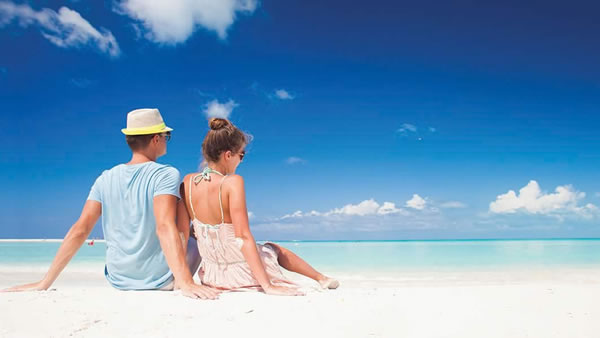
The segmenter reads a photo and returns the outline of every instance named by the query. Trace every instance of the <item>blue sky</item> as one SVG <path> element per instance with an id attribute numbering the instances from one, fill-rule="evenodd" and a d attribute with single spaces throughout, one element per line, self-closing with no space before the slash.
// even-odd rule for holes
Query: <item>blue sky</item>
<path id="1" fill-rule="evenodd" d="M 171 0 L 166 6 L 152 1 L 130 0 L 94 2 L 74 1 L 38 1 L 20 2 L 0 0 L 0 107 L 4 129 L 1 153 L 0 238 L 61 238 L 77 218 L 92 183 L 102 171 L 130 158 L 122 133 L 128 110 L 156 106 L 174 131 L 168 154 L 159 161 L 176 166 L 183 174 L 197 170 L 208 114 L 224 114 L 255 138 L 238 173 L 245 177 L 252 228 L 258 239 L 404 239 L 600 237 L 600 184 L 597 172 L 600 162 L 600 86 L 598 5 L 591 2 L 549 2 L 524 4 L 520 2 L 421 2 L 373 1 L 366 3 L 339 1 L 206 1 L 214 6 Z M 92 236 L 101 236 L 101 226 L 96 227 Z"/>

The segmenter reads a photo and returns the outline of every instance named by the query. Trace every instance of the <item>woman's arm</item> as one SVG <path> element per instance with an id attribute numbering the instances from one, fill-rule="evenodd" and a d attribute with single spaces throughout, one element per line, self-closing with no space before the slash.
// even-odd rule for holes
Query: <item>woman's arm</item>
<path id="1" fill-rule="evenodd" d="M 228 179 L 229 201 L 229 210 L 235 232 L 235 236 L 243 240 L 243 244 L 241 250 L 250 268 L 253 275 L 266 293 L 278 295 L 298 295 L 302 294 L 296 289 L 282 286 L 276 286 L 272 285 L 260 258 L 255 241 L 249 228 L 248 215 L 247 211 L 243 178 L 238 175 L 233 175 Z"/>
<path id="2" fill-rule="evenodd" d="M 85 204 L 79 219 L 74 223 L 63 240 L 51 265 L 45 277 L 40 281 L 34 283 L 16 286 L 1 291 L 4 292 L 25 291 L 46 290 L 50 287 L 75 254 L 80 248 L 87 238 L 101 215 L 102 211 L 102 205 L 99 201 L 88 200 Z"/>

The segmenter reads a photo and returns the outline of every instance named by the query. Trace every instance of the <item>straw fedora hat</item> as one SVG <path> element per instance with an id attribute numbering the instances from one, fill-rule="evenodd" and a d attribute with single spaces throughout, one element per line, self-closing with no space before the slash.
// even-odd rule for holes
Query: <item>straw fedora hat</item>
<path id="1" fill-rule="evenodd" d="M 121 130 L 124 135 L 142 135 L 155 134 L 174 130 L 166 126 L 158 109 L 137 109 L 128 113 L 127 118 L 127 127 Z"/>

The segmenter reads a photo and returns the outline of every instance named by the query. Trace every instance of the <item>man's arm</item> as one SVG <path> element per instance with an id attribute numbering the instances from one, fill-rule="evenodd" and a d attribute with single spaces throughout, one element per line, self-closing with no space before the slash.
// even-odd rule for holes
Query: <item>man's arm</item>
<path id="1" fill-rule="evenodd" d="M 100 217 L 102 212 L 102 205 L 99 201 L 88 200 L 85 204 L 79 219 L 74 223 L 66 235 L 45 277 L 40 281 L 34 283 L 16 286 L 1 291 L 3 292 L 46 290 L 47 290 L 53 283 L 72 258 L 80 248 L 87 238 Z"/>
<path id="2" fill-rule="evenodd" d="M 204 286 L 195 284 L 185 260 L 183 245 L 177 229 L 175 221 L 177 201 L 177 197 L 173 195 L 165 194 L 154 197 L 154 212 L 156 220 L 156 229 L 160 244 L 167 261 L 169 267 L 173 273 L 176 283 L 180 288 L 184 295 L 192 298 L 213 299 L 217 297 L 218 292 L 214 289 Z"/>
<path id="3" fill-rule="evenodd" d="M 178 232 L 183 235 L 183 240 L 184 257 L 186 254 L 187 245 L 190 235 L 190 218 L 187 209 L 185 201 L 186 196 L 184 187 L 185 187 L 183 183 L 181 183 L 180 188 L 180 193 L 181 199 L 177 202 L 176 221 Z"/>

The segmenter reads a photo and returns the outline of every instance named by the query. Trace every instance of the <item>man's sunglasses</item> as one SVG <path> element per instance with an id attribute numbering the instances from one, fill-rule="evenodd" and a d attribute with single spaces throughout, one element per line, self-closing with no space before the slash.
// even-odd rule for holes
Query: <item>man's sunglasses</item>
<path id="1" fill-rule="evenodd" d="M 171 132 L 167 132 L 159 134 L 164 137 L 167 142 L 171 139 Z"/>

